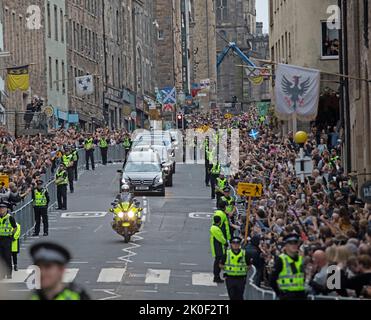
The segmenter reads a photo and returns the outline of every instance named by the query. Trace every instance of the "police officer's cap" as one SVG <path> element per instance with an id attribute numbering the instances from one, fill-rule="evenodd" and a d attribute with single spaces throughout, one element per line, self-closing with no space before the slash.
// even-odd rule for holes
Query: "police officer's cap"
<path id="1" fill-rule="evenodd" d="M 54 263 L 62 265 L 66 265 L 70 260 L 71 256 L 68 250 L 58 244 L 54 243 L 46 242 L 42 242 L 44 243 L 40 243 L 33 245 L 30 249 L 30 254 L 33 260 L 36 265 L 40 263 Z"/>
<path id="2" fill-rule="evenodd" d="M 241 244 L 242 240 L 240 237 L 234 237 L 231 239 L 231 243 L 240 244 Z"/>
<path id="3" fill-rule="evenodd" d="M 291 234 L 287 235 L 283 238 L 284 244 L 293 243 L 299 243 L 300 241 L 300 239 L 298 235 L 296 234 Z"/>
<path id="4" fill-rule="evenodd" d="M 9 204 L 8 202 L 0 202 L 0 208 L 8 208 Z"/>

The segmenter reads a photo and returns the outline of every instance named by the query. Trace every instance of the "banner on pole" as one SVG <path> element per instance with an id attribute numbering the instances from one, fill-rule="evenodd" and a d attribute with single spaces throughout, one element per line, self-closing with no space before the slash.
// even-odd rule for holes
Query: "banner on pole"
<path id="1" fill-rule="evenodd" d="M 289 120 L 295 114 L 300 121 L 312 121 L 317 117 L 320 92 L 320 71 L 291 65 L 282 64 L 278 64 L 276 75 L 275 88 L 276 110 L 277 117 L 281 120 Z"/>

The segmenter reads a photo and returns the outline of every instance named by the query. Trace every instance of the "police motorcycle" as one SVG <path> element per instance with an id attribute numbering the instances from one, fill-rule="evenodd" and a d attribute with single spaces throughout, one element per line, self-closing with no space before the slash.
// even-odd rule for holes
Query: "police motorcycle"
<path id="1" fill-rule="evenodd" d="M 140 202 L 135 199 L 130 191 L 130 187 L 127 185 L 122 185 L 122 193 L 117 196 L 116 201 L 110 204 L 113 206 L 109 211 L 114 214 L 113 221 L 111 224 L 114 231 L 125 238 L 125 243 L 129 243 L 133 235 L 139 232 L 142 225 L 142 214 L 143 208 L 140 207 Z"/>

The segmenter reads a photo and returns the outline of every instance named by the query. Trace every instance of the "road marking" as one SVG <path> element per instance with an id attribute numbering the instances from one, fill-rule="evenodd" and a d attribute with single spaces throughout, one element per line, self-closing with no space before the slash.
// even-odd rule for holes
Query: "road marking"
<path id="1" fill-rule="evenodd" d="M 141 245 L 134 242 L 131 242 L 132 246 L 127 248 L 122 249 L 123 252 L 128 253 L 124 256 L 120 257 L 118 257 L 118 260 L 120 260 L 126 263 L 126 264 L 134 262 L 128 258 L 130 258 L 137 255 L 137 253 L 133 252 L 132 249 L 135 249 L 141 247 Z M 134 240 L 143 240 L 143 238 L 139 235 L 144 233 L 145 232 L 140 232 L 138 233 L 131 238 Z"/>
<path id="2" fill-rule="evenodd" d="M 136 292 L 145 293 L 158 293 L 158 291 L 156 290 L 136 290 Z"/>
<path id="3" fill-rule="evenodd" d="M 108 283 L 120 283 L 126 271 L 126 268 L 103 268 L 100 273 L 97 282 L 99 283 L 103 283 L 101 282 Z"/>
<path id="4" fill-rule="evenodd" d="M 69 262 L 69 264 L 88 264 L 89 262 L 76 261 L 73 261 Z"/>
<path id="5" fill-rule="evenodd" d="M 66 269 L 66 270 L 63 277 L 63 282 L 66 283 L 72 283 L 76 277 L 79 271 L 79 269 L 77 268 L 73 268 L 71 269 Z"/>
<path id="6" fill-rule="evenodd" d="M 199 219 L 210 220 L 212 218 L 213 214 L 214 213 L 202 212 L 193 212 L 188 214 L 189 218 L 195 219 Z"/>
<path id="7" fill-rule="evenodd" d="M 107 294 L 112 295 L 110 296 L 105 298 L 97 299 L 102 301 L 106 300 L 110 300 L 115 299 L 121 297 L 121 295 L 116 294 L 118 293 L 113 292 L 114 289 L 94 289 L 91 291 L 98 292 L 103 292 Z"/>
<path id="8" fill-rule="evenodd" d="M 67 212 L 61 214 L 61 218 L 77 219 L 90 218 L 102 218 L 106 216 L 107 214 L 107 212 Z"/>
<path id="9" fill-rule="evenodd" d="M 150 284 L 169 284 L 171 270 L 167 269 L 168 270 L 162 270 L 148 269 L 146 275 L 145 283 Z"/>
<path id="10" fill-rule="evenodd" d="M 22 269 L 15 272 L 13 272 L 12 275 L 12 279 L 5 279 L 0 281 L 0 283 L 11 284 L 20 283 L 24 283 L 27 278 L 29 275 L 26 269 Z"/>
<path id="11" fill-rule="evenodd" d="M 198 286 L 202 286 L 217 287 L 217 284 L 213 282 L 213 278 L 214 278 L 212 273 L 193 273 L 192 276 L 192 285 Z"/>
<path id="12" fill-rule="evenodd" d="M 198 264 L 192 263 L 180 263 L 180 265 L 187 266 L 198 266 Z"/>
<path id="13" fill-rule="evenodd" d="M 161 262 L 144 262 L 144 264 L 151 264 L 160 265 L 163 263 Z"/>
<path id="14" fill-rule="evenodd" d="M 199 293 L 197 292 L 176 292 L 176 294 L 191 295 L 199 295 Z"/>
<path id="15" fill-rule="evenodd" d="M 103 226 L 104 225 L 100 225 L 99 227 L 94 230 L 94 234 L 95 233 L 100 230 Z"/>

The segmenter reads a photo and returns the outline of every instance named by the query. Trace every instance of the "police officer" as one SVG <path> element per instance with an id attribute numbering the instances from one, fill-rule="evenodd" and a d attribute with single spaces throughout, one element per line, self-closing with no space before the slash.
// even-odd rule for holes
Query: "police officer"
<path id="1" fill-rule="evenodd" d="M 224 174 L 221 171 L 219 177 L 216 178 L 216 183 L 215 192 L 217 200 L 217 207 L 221 200 L 221 199 L 224 194 L 223 195 L 224 190 L 228 185 L 228 181 Z"/>
<path id="2" fill-rule="evenodd" d="M 21 227 L 17 222 L 17 229 L 13 237 L 14 240 L 13 240 L 11 249 L 12 253 L 12 259 L 14 271 L 18 271 L 18 257 L 20 245 L 19 240 L 21 233 Z"/>
<path id="3" fill-rule="evenodd" d="M 36 187 L 32 191 L 32 195 L 34 211 L 35 219 L 35 227 L 33 235 L 35 237 L 39 236 L 40 230 L 41 220 L 42 218 L 44 232 L 44 236 L 48 236 L 48 208 L 50 200 L 48 192 L 46 188 L 43 188 L 43 181 L 39 180 L 36 183 Z"/>
<path id="4" fill-rule="evenodd" d="M 225 248 L 227 245 L 227 241 L 225 237 L 221 228 L 222 221 L 220 216 L 213 216 L 213 224 L 210 230 L 210 244 L 212 255 L 214 259 L 214 266 L 213 268 L 214 278 L 213 282 L 218 283 L 224 283 L 220 276 L 221 269 L 220 266 L 223 258 L 225 254 Z"/>
<path id="5" fill-rule="evenodd" d="M 230 300 L 243 300 L 244 292 L 246 284 L 246 280 L 248 269 L 249 262 L 245 252 L 246 251 L 241 249 L 241 238 L 235 236 L 231 241 L 231 248 L 227 250 L 226 256 L 224 258 L 222 262 L 225 274 L 226 281 L 226 285 L 228 293 Z"/>
<path id="6" fill-rule="evenodd" d="M 223 234 L 227 241 L 231 240 L 231 235 L 230 231 L 229 220 L 227 215 L 225 212 L 226 208 L 226 204 L 223 202 L 221 202 L 218 207 L 218 210 L 215 211 L 213 218 L 218 215 L 221 219 L 221 223 L 220 227 L 223 233 Z"/>
<path id="7" fill-rule="evenodd" d="M 211 185 L 211 199 L 215 199 L 215 195 L 216 195 L 215 191 L 216 187 L 216 180 L 219 176 L 221 171 L 221 168 L 220 163 L 216 162 L 212 164 L 211 169 L 210 183 Z"/>
<path id="8" fill-rule="evenodd" d="M 305 283 L 305 274 L 304 270 L 303 257 L 299 255 L 299 244 L 300 240 L 298 235 L 294 234 L 289 234 L 284 237 L 284 252 L 276 259 L 273 271 L 271 277 L 271 285 L 280 300 L 306 300 Z"/>
<path id="9" fill-rule="evenodd" d="M 89 134 L 87 139 L 84 141 L 84 145 L 86 160 L 86 170 L 89 170 L 89 159 L 91 162 L 93 172 L 95 170 L 94 155 L 94 140 L 92 134 Z"/>
<path id="10" fill-rule="evenodd" d="M 57 210 L 67 210 L 67 186 L 69 182 L 68 181 L 68 175 L 64 165 L 62 164 L 61 164 L 56 174 L 56 182 L 55 182 L 57 186 L 57 196 L 58 206 Z"/>
<path id="11" fill-rule="evenodd" d="M 71 146 L 73 158 L 73 162 L 74 180 L 77 181 L 78 181 L 78 165 L 79 157 L 78 150 L 75 145 Z"/>
<path id="12" fill-rule="evenodd" d="M 98 143 L 100 150 L 102 159 L 102 163 L 103 165 L 107 165 L 108 148 L 109 144 L 109 140 L 102 136 L 101 136 Z"/>
<path id="13" fill-rule="evenodd" d="M 44 242 L 46 243 L 39 243 L 32 246 L 30 250 L 30 254 L 35 265 L 37 265 L 40 269 L 40 284 L 41 288 L 32 292 L 30 299 L 33 300 L 90 300 L 89 296 L 84 289 L 73 283 L 67 285 L 63 283 L 63 277 L 66 270 L 66 265 L 70 262 L 71 256 L 68 250 L 57 244 Z"/>
<path id="14" fill-rule="evenodd" d="M 8 279 L 12 279 L 12 263 L 11 259 L 12 253 L 12 243 L 14 239 L 14 235 L 17 231 L 17 225 L 15 220 L 13 216 L 8 213 L 8 203 L 2 201 L 0 204 L 0 260 L 5 264 L 6 270 L 5 275 L 0 268 L 0 280 L 4 279 L 6 275 Z"/>
<path id="15" fill-rule="evenodd" d="M 236 215 L 237 211 L 235 198 L 231 194 L 231 188 L 232 187 L 228 186 L 226 187 L 225 187 L 223 192 L 224 196 L 221 197 L 221 201 L 225 203 L 226 203 L 226 207 L 225 211 L 229 219 L 230 225 L 230 232 L 232 236 L 237 228 L 236 224 L 235 226 L 236 220 Z"/>
<path id="16" fill-rule="evenodd" d="M 205 183 L 206 187 L 209 187 L 210 185 L 210 176 L 211 172 L 210 161 L 212 161 L 212 151 L 210 150 L 209 137 L 206 137 L 205 142 L 204 140 L 205 156 Z"/>
<path id="17" fill-rule="evenodd" d="M 70 148 L 66 147 L 65 150 L 65 152 L 62 157 L 62 161 L 67 170 L 69 184 L 70 192 L 73 193 L 74 193 L 74 163 L 73 159 L 74 157 L 72 151 L 71 152 Z"/>
<path id="18" fill-rule="evenodd" d="M 123 144 L 122 144 L 124 148 L 125 152 L 125 163 L 126 161 L 126 160 L 129 154 L 132 144 L 132 142 L 129 135 L 127 134 L 126 134 L 123 140 Z"/>

